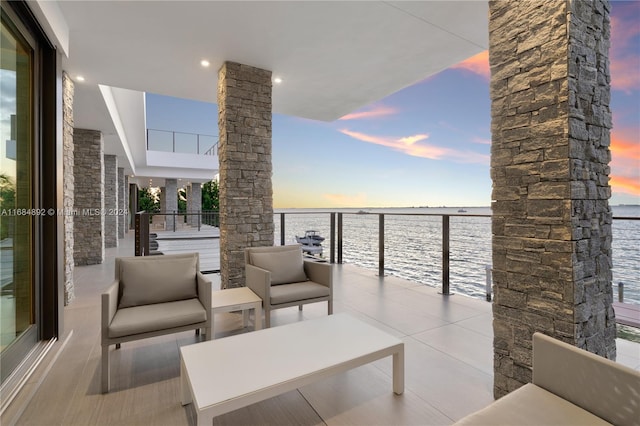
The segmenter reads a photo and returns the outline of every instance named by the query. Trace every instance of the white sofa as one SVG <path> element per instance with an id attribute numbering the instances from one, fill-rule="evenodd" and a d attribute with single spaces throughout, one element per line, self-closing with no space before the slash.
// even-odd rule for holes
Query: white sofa
<path id="1" fill-rule="evenodd" d="M 487 407 L 460 420 L 456 425 L 601 425 L 613 424 L 623 426 L 640 424 L 640 372 L 540 333 L 535 333 L 533 337 L 533 382 L 525 385 L 497 400 Z"/>
<path id="2" fill-rule="evenodd" d="M 198 331 L 204 327 L 207 340 L 211 335 L 211 282 L 199 270 L 199 253 L 187 254 L 115 258 L 115 280 L 102 296 L 102 316 L 101 333 L 102 355 L 102 393 L 109 393 L 110 377 L 109 346 L 115 344 L 118 349 L 121 343 L 194 329 Z"/>

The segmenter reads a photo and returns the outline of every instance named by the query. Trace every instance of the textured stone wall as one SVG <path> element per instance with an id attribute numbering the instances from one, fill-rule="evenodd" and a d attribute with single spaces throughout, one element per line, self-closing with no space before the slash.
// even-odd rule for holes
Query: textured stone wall
<path id="1" fill-rule="evenodd" d="M 117 201 L 118 211 L 117 223 L 118 229 L 118 239 L 122 239 L 127 231 L 126 220 L 127 222 L 127 207 L 128 191 L 127 193 L 128 185 L 128 178 L 124 172 L 124 168 L 118 166 L 117 173 L 117 181 L 118 183 L 117 188 L 118 203 Z"/>
<path id="2" fill-rule="evenodd" d="M 494 396 L 499 397 L 531 381 L 532 333 L 539 331 L 606 357 L 615 358 L 615 322 L 612 308 L 611 269 L 611 213 L 608 203 L 610 192 L 608 180 L 610 114 L 609 105 L 609 1 L 559 1 L 549 8 L 549 1 L 490 1 L 490 40 L 492 141 L 491 164 L 493 210 L 494 346 Z"/>
<path id="3" fill-rule="evenodd" d="M 74 129 L 74 176 L 75 180 L 74 191 L 74 208 L 77 213 L 74 217 L 74 251 L 75 265 L 101 264 L 104 260 L 104 217 L 102 213 L 104 209 L 104 165 L 103 140 L 101 132 L 93 130 Z"/>
<path id="4" fill-rule="evenodd" d="M 71 213 L 74 208 L 74 128 L 73 108 L 74 84 L 66 72 L 63 72 L 63 80 L 62 84 L 63 98 L 63 208 L 66 213 L 63 218 L 64 232 L 64 303 L 66 305 L 74 299 L 74 218 Z"/>
<path id="5" fill-rule="evenodd" d="M 202 183 L 191 183 L 191 184 L 187 193 L 187 211 L 190 213 L 199 213 L 202 209 Z M 199 215 L 188 215 L 188 223 L 193 227 L 198 227 Z"/>
<path id="6" fill-rule="evenodd" d="M 178 213 L 178 206 L 177 179 L 165 179 L 165 208 L 167 213 L 169 213 L 166 217 L 166 230 L 173 230 L 175 221 L 178 216 L 175 216 L 170 213 Z"/>
<path id="7" fill-rule="evenodd" d="M 104 171 L 105 179 L 104 188 L 105 220 L 105 248 L 112 248 L 118 246 L 118 218 L 117 214 L 118 204 L 118 169 L 117 156 L 113 155 L 104 155 Z"/>
<path id="8" fill-rule="evenodd" d="M 226 62 L 219 71 L 217 100 L 218 106 L 220 181 L 220 235 L 221 257 L 221 284 L 223 288 L 244 286 L 244 248 L 251 246 L 271 246 L 274 241 L 274 228 L 271 173 L 272 175 L 272 129 L 271 72 L 238 63 Z"/>

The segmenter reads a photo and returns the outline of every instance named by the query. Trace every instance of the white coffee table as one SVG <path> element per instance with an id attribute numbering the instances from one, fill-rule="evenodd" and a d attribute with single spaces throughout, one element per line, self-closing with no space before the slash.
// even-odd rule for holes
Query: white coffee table
<path id="1" fill-rule="evenodd" d="M 262 328 L 262 299 L 258 296 L 250 289 L 246 287 L 240 287 L 238 288 L 225 289 L 212 292 L 211 329 L 211 340 L 215 338 L 214 324 L 215 314 L 219 313 L 237 311 L 243 311 L 243 326 L 246 327 L 248 323 L 248 318 L 249 310 L 254 309 L 254 326 L 256 331 Z"/>
<path id="2" fill-rule="evenodd" d="M 211 425 L 214 417 L 298 388 L 334 374 L 342 372 L 388 356 L 393 356 L 393 393 L 402 394 L 404 390 L 404 343 L 398 338 L 346 314 L 337 314 L 316 319 L 308 320 L 181 347 L 181 399 L 183 405 L 194 403 L 198 425 Z"/>

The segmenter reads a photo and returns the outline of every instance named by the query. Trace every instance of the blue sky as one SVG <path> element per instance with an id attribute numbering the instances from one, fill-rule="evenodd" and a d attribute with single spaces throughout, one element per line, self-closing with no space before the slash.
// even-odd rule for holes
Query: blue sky
<path id="1" fill-rule="evenodd" d="M 273 114 L 273 176 L 274 204 L 275 208 L 449 206 L 489 206 L 491 190 L 489 167 L 491 141 L 488 54 L 485 52 L 331 123 Z M 613 193 L 611 204 L 640 204 L 640 2 L 613 2 L 611 17 L 612 25 L 611 61 L 612 91 L 611 107 L 613 112 L 611 179 Z M 153 95 L 149 95 L 147 101 L 148 128 L 217 135 L 217 109 L 215 105 Z"/>

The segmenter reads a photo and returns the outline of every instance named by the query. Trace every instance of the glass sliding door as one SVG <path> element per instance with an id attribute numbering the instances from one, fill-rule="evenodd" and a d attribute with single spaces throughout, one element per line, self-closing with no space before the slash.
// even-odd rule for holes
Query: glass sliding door
<path id="1" fill-rule="evenodd" d="M 34 187 L 33 183 L 34 169 L 34 49 L 3 8 L 1 17 L 0 64 L 0 347 L 0 373 L 3 382 L 38 340 L 36 321 L 36 288 L 34 284 L 34 221 L 37 215 L 34 209 Z"/>

